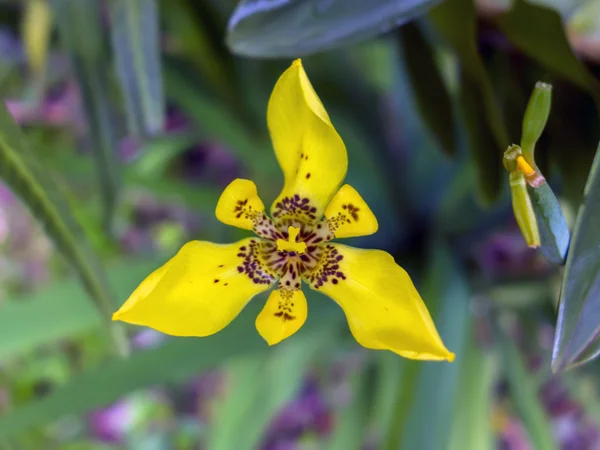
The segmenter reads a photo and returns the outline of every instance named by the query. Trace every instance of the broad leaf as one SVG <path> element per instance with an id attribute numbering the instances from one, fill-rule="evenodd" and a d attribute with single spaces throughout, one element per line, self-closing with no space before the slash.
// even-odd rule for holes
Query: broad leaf
<path id="1" fill-rule="evenodd" d="M 552 364 L 553 371 L 560 371 L 568 368 L 594 356 L 600 351 L 600 342 L 597 338 L 600 334 L 600 232 L 600 148 L 599 146 L 586 186 L 583 203 L 579 210 L 567 257 L 566 268 L 561 292 L 556 334 L 554 344 Z"/>
<path id="2" fill-rule="evenodd" d="M 89 332 L 102 326 L 102 319 L 86 299 L 84 292 L 76 280 L 66 280 L 46 287 L 40 291 L 25 297 L 10 299 L 3 304 L 0 316 L 0 361 L 5 361 L 41 346 Z M 157 260 L 142 261 L 136 260 L 127 260 L 108 268 L 107 277 L 117 297 L 123 299 L 129 295 L 141 279 L 165 262 Z"/>
<path id="3" fill-rule="evenodd" d="M 233 52 L 241 55 L 257 57 L 286 57 L 291 58 L 350 45 L 382 34 L 422 14 L 440 0 L 326 0 L 242 0 L 228 22 L 227 43 Z"/>
<path id="4" fill-rule="evenodd" d="M 163 128 L 165 104 L 162 84 L 160 60 L 159 21 L 157 7 L 157 0 L 110 0 L 109 5 L 113 51 L 122 92 L 125 102 L 130 133 L 134 135 L 156 134 Z"/>
<path id="5" fill-rule="evenodd" d="M 537 188 L 528 187 L 528 191 L 532 201 L 533 210 L 535 214 L 541 242 L 539 250 L 546 259 L 553 264 L 564 265 L 570 240 L 570 232 L 562 208 L 548 183 L 545 182 Z"/>
<path id="6" fill-rule="evenodd" d="M 588 70 L 573 52 L 564 31 L 561 17 L 558 13 L 545 7 L 519 0 L 509 11 L 498 19 L 497 24 L 511 42 L 530 57 L 558 75 L 589 92 L 595 99 L 597 107 L 600 107 L 600 83 Z"/>
<path id="7" fill-rule="evenodd" d="M 204 370 L 217 366 L 234 357 L 266 352 L 268 347 L 255 330 L 254 321 L 263 304 L 265 297 L 259 296 L 252 301 L 240 316 L 223 331 L 207 338 L 173 338 L 161 347 L 134 353 L 127 359 L 114 359 L 86 372 L 76 376 L 67 383 L 38 400 L 15 408 L 0 418 L 0 439 L 20 433 L 33 427 L 43 425 L 70 414 L 82 414 L 94 408 L 105 406 L 133 390 L 145 388 L 161 383 L 175 383 L 184 381 Z M 318 298 L 305 325 L 292 339 L 310 338 L 312 332 L 336 326 L 342 322 L 343 316 L 334 306 L 333 302 L 324 302 L 322 298 Z"/>
<path id="8" fill-rule="evenodd" d="M 34 216 L 44 227 L 46 232 L 56 247 L 72 266 L 89 295 L 104 318 L 110 320 L 113 306 L 103 270 L 91 248 L 88 240 L 73 214 L 66 193 L 59 189 L 60 184 L 36 164 L 19 129 L 3 104 L 0 107 L 0 176 L 22 200 Z M 119 340 L 116 345 L 125 345 Z"/>

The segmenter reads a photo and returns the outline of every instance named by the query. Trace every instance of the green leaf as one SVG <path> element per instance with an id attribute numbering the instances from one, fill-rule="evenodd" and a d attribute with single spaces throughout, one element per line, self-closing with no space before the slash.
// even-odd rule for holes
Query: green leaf
<path id="1" fill-rule="evenodd" d="M 528 373 L 520 355 L 518 350 L 508 337 L 503 335 L 501 339 L 501 346 L 503 354 L 505 367 L 512 400 L 530 438 L 534 448 L 548 450 L 559 450 L 553 435 L 552 427 L 543 406 L 538 399 L 537 384 L 533 376 Z"/>
<path id="2" fill-rule="evenodd" d="M 394 414 L 396 407 L 396 401 L 403 387 L 398 381 L 403 375 L 403 371 L 409 362 L 390 352 L 378 352 L 375 356 L 376 377 L 374 383 L 373 405 L 371 413 L 372 419 L 372 424 L 375 435 L 381 439 L 386 436 L 388 430 L 390 430 L 395 419 Z"/>
<path id="3" fill-rule="evenodd" d="M 108 72 L 106 68 L 107 55 L 103 52 L 100 7 L 99 0 L 52 0 L 59 33 L 63 47 L 70 55 L 71 67 L 80 90 L 85 114 L 90 128 L 89 141 L 92 148 L 102 198 L 104 227 L 109 232 L 117 205 L 121 171 L 117 153 L 116 132 L 109 100 Z"/>
<path id="4" fill-rule="evenodd" d="M 553 372 L 564 370 L 581 362 L 581 358 L 586 360 L 600 351 L 600 342 L 596 339 L 599 335 L 600 329 L 600 261 L 600 194 L 600 148 L 599 146 L 584 192 L 584 199 L 578 213 L 566 262 L 566 268 L 562 285 L 552 363 Z"/>
<path id="5" fill-rule="evenodd" d="M 518 0 L 512 9 L 498 18 L 497 23 L 499 27 L 509 40 L 527 55 L 561 77 L 586 90 L 594 97 L 597 107 L 600 107 L 600 84 L 573 52 L 565 33 L 560 15 L 554 10 L 541 6 Z"/>
<path id="6" fill-rule="evenodd" d="M 437 244 L 435 248 L 431 265 L 422 292 L 423 297 L 434 311 L 435 323 L 446 346 L 457 355 L 454 363 L 440 362 L 421 362 L 412 405 L 405 423 L 401 448 L 406 449 L 440 449 L 445 447 L 450 437 L 454 413 L 462 407 L 458 397 L 458 388 L 460 384 L 460 374 L 471 333 L 469 306 L 470 294 L 467 281 L 458 261 L 454 259 L 442 244 Z M 421 425 L 427 423 L 426 428 Z"/>
<path id="7" fill-rule="evenodd" d="M 155 134 L 163 128 L 165 104 L 162 83 L 160 59 L 159 24 L 157 0 L 110 0 L 108 4 L 111 18 L 111 34 L 113 50 L 122 93 L 125 99 L 130 134 L 136 135 Z"/>
<path id="8" fill-rule="evenodd" d="M 113 307 L 104 272 L 96 256 L 91 250 L 88 240 L 70 208 L 68 198 L 64 192 L 60 190 L 60 184 L 36 164 L 19 129 L 4 105 L 0 105 L 0 175 L 3 179 L 22 200 L 34 216 L 44 227 L 46 232 L 58 250 L 72 266 L 89 295 L 105 320 L 110 321 Z M 124 351 L 124 344 L 117 335 L 114 335 L 116 345 L 121 347 L 119 351 Z M 121 328 L 112 327 L 115 331 Z"/>
<path id="9" fill-rule="evenodd" d="M 46 344 L 94 330 L 102 325 L 102 319 L 85 297 L 85 293 L 77 282 L 71 279 L 47 286 L 40 291 L 26 297 L 10 299 L 3 305 L 0 317 L 0 361 L 5 361 Z M 142 279 L 162 264 L 164 260 L 141 261 L 137 260 L 126 260 L 107 269 L 107 278 L 117 297 L 124 300 Z M 111 312 L 114 307 L 111 302 Z"/>
<path id="10" fill-rule="evenodd" d="M 492 428 L 492 412 L 497 369 L 494 356 L 489 349 L 478 348 L 475 335 L 471 335 L 465 351 L 460 376 L 460 384 L 458 392 L 459 401 L 453 415 L 454 416 L 451 434 L 448 446 L 448 450 L 463 450 L 467 449 L 490 450 L 495 449 L 495 437 Z"/>
<path id="11" fill-rule="evenodd" d="M 489 202 L 497 198 L 502 188 L 501 165 L 501 155 L 510 143 L 501 112 L 476 44 L 476 24 L 477 20 L 474 1 L 470 0 L 447 0 L 432 10 L 428 15 L 439 35 L 453 50 L 458 58 L 461 67 L 460 88 L 460 105 L 462 106 L 469 139 L 469 145 L 476 164 L 478 180 L 483 199 Z"/>
<path id="12" fill-rule="evenodd" d="M 284 404 L 291 400 L 300 388 L 307 368 L 323 346 L 323 342 L 332 339 L 331 330 L 326 329 L 310 335 L 288 340 L 277 346 L 266 355 L 250 355 L 231 362 L 225 376 L 228 384 L 228 394 L 224 401 L 216 406 L 211 426 L 207 447 L 213 450 L 226 450 L 238 448 L 258 448 L 268 423 Z"/>
<path id="13" fill-rule="evenodd" d="M 454 121 L 451 101 L 441 76 L 438 65 L 436 64 L 432 48 L 423 35 L 422 31 L 416 23 L 410 22 L 399 28 L 397 32 L 401 45 L 406 68 L 420 115 L 426 125 L 436 137 L 442 149 L 449 155 L 454 155 L 455 151 Z"/>
<path id="14" fill-rule="evenodd" d="M 360 0 L 330 0 L 325 2 L 321 0 L 291 1 L 280 0 L 241 0 L 229 21 L 226 40 L 228 45 L 233 52 L 241 55 L 257 57 L 295 57 L 346 46 L 377 36 L 422 14 L 440 0 L 372 0 L 368 2 Z"/>
<path id="15" fill-rule="evenodd" d="M 267 352 L 268 346 L 259 336 L 254 327 L 254 321 L 262 306 L 265 298 L 263 294 L 250 303 L 239 317 L 224 330 L 212 336 L 204 338 L 173 338 L 160 347 L 133 353 L 128 359 L 114 359 L 74 377 L 66 384 L 58 388 L 39 400 L 17 407 L 0 418 L 0 439 L 26 431 L 32 427 L 43 425 L 69 414 L 82 414 L 94 408 L 105 406 L 133 390 L 146 388 L 157 384 L 182 382 L 204 370 L 220 365 L 234 357 Z M 292 339 L 301 339 L 316 331 L 337 326 L 343 317 L 331 302 L 315 301 L 312 313 L 304 326 Z"/>
<path id="16" fill-rule="evenodd" d="M 335 427 L 324 448 L 327 450 L 360 450 L 364 448 L 365 434 L 365 426 L 368 416 L 368 389 L 366 373 L 362 371 L 353 373 L 349 377 L 349 391 L 352 397 L 349 403 L 344 405 L 335 412 Z"/>
<path id="17" fill-rule="evenodd" d="M 563 265 L 567 256 L 570 239 L 570 232 L 562 208 L 548 183 L 544 181 L 540 186 L 534 188 L 528 185 L 528 191 L 532 201 L 532 206 L 536 217 L 540 238 L 541 245 L 538 249 L 546 259 L 552 264 Z"/>

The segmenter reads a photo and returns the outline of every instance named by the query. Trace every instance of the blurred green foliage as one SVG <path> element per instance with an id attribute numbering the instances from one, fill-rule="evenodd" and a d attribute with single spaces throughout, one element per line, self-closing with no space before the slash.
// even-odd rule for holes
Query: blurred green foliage
<path id="1" fill-rule="evenodd" d="M 0 2 L 0 92 L 20 131 L 4 110 L 0 111 L 0 176 L 13 193 L 0 189 L 0 449 L 179 448 L 238 449 L 269 448 L 293 433 L 295 448 L 481 450 L 529 445 L 536 449 L 593 448 L 592 437 L 575 447 L 554 425 L 565 418 L 558 403 L 575 404 L 580 416 L 569 418 L 580 435 L 589 421 L 600 430 L 600 388 L 595 361 L 600 343 L 598 310 L 600 187 L 599 159 L 592 165 L 600 139 L 600 19 L 588 12 L 593 2 L 504 2 L 499 0 L 391 1 L 244 0 L 53 0 L 41 8 L 38 0 Z M 286 342 L 268 349 L 252 325 L 265 296 L 255 299 L 226 331 L 205 339 L 160 337 L 159 344 L 145 344 L 123 360 L 115 356 L 103 324 L 143 277 L 167 259 L 187 239 L 228 242 L 245 234 L 217 223 L 213 212 L 221 189 L 238 175 L 255 180 L 267 204 L 276 196 L 283 180 L 270 146 L 265 117 L 269 94 L 279 74 L 299 55 L 349 151 L 348 182 L 356 186 L 379 219 L 380 232 L 360 240 L 361 246 L 386 249 L 410 272 L 456 360 L 453 364 L 405 361 L 392 354 L 361 349 L 351 340 L 341 311 L 316 293 L 310 293 L 308 325 Z M 552 84 L 552 110 L 531 162 L 546 176 L 545 193 L 528 190 L 541 227 L 571 227 L 571 244 L 563 270 L 564 241 L 551 263 L 526 245 L 516 226 L 501 155 L 520 135 L 529 95 L 538 80 Z M 94 432 L 102 412 L 142 397 L 142 413 L 117 421 L 130 426 L 124 436 L 108 448 Z M 183 401 L 192 398 L 188 384 L 211 369 L 217 369 L 225 391 L 214 388 L 193 415 L 184 413 Z M 41 233 L 33 222 L 42 224 L 54 250 L 49 256 L 30 246 Z M 285 428 L 302 414 L 320 416 L 318 425 L 291 432 Z M 327 414 L 315 413 L 317 401 L 304 391 L 316 379 Z M 28 267 L 41 264 L 49 281 L 39 282 Z M 126 330 L 135 348 L 139 329 Z M 562 403 L 548 393 L 563 388 Z M 85 292 L 102 307 L 94 309 Z M 77 274 L 86 291 L 69 274 Z"/>

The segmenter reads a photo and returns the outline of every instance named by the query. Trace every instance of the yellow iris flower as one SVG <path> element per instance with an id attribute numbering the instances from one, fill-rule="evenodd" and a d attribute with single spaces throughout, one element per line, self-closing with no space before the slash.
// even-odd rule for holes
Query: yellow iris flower
<path id="1" fill-rule="evenodd" d="M 331 239 L 369 235 L 378 230 L 376 217 L 355 189 L 346 184 L 340 187 L 348 169 L 346 148 L 306 75 L 300 60 L 295 60 L 277 82 L 268 105 L 268 125 L 277 158 L 284 174 L 284 188 L 271 207 L 271 219 L 266 215 L 264 206 L 252 181 L 237 178 L 223 191 L 216 208 L 216 217 L 226 224 L 253 231 L 259 236 L 224 245 L 201 241 L 189 242 L 168 262 L 148 276 L 114 315 L 112 319 L 154 328 L 164 333 L 179 336 L 206 336 L 219 332 L 238 315 L 251 298 L 277 284 L 256 320 L 256 328 L 270 346 L 294 334 L 305 322 L 307 315 L 307 301 L 301 289 L 301 281 L 332 298 L 343 309 L 353 336 L 365 348 L 390 350 L 406 358 L 426 360 L 453 360 L 455 355 L 446 349 L 426 307 L 408 275 L 388 253 L 378 250 L 366 250 L 331 243 Z"/>

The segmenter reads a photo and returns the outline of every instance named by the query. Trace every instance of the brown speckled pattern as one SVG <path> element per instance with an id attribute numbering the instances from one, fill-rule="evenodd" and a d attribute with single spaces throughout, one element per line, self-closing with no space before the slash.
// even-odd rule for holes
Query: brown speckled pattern
<path id="1" fill-rule="evenodd" d="M 275 204 L 272 220 L 263 213 L 255 212 L 248 208 L 246 199 L 237 202 L 235 212 L 244 215 L 254 222 L 254 232 L 263 239 L 253 239 L 248 246 L 240 247 L 238 255 L 240 262 L 236 270 L 247 275 L 256 284 L 271 284 L 279 278 L 278 288 L 279 292 L 278 308 L 274 316 L 284 321 L 291 321 L 296 319 L 294 312 L 294 293 L 301 288 L 301 279 L 317 290 L 326 283 L 338 284 L 347 278 L 338 265 L 343 257 L 336 248 L 327 243 L 334 237 L 334 232 L 343 222 L 358 221 L 359 209 L 351 204 L 343 205 L 343 211 L 331 219 L 324 219 L 317 223 L 317 208 L 311 204 L 310 199 L 295 195 L 284 198 Z M 292 251 L 280 251 L 276 243 L 277 239 L 288 239 L 288 229 L 289 225 L 300 229 L 296 241 L 306 243 L 306 250 L 302 254 Z"/>

